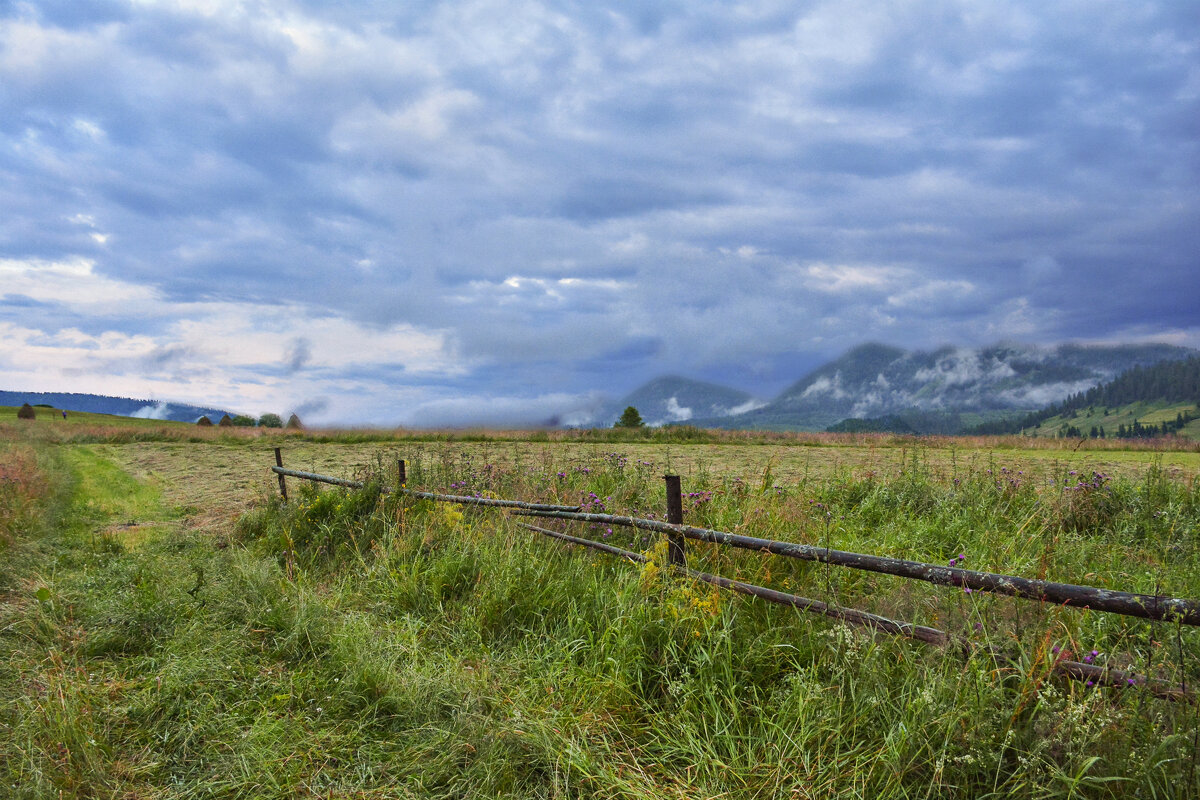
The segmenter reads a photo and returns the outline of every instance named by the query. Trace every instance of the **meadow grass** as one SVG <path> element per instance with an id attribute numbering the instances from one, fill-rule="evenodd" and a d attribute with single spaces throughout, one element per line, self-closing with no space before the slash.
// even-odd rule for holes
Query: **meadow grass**
<path id="1" fill-rule="evenodd" d="M 877 635 L 663 574 L 661 543 L 640 533 L 574 525 L 570 531 L 650 554 L 645 567 L 546 541 L 502 514 L 380 494 L 394 468 L 395 450 L 310 441 L 313 462 L 330 446 L 369 484 L 362 492 L 322 489 L 292 481 L 289 505 L 265 493 L 234 529 L 218 536 L 193 530 L 177 484 L 206 458 L 226 459 L 244 444 L 204 443 L 1 444 L 13 490 L 0 496 L 3 604 L 0 608 L 0 795 L 81 797 L 1191 797 L 1197 794 L 1198 706 L 1155 701 L 1140 690 L 1097 689 L 1051 676 L 1052 661 L 1068 654 L 1200 686 L 1199 639 L 1190 629 L 977 594 L 690 543 L 689 562 L 697 568 L 953 631 L 978 644 L 970 655 Z M 821 469 L 780 471 L 778 461 L 732 469 L 716 457 L 690 458 L 685 486 L 687 522 L 760 536 L 944 563 L 965 554 L 967 567 L 1200 598 L 1200 486 L 1143 457 L 1140 470 L 1101 480 L 1068 459 L 1026 462 L 906 446 Z M 686 457 L 675 450 L 428 441 L 404 443 L 410 486 L 589 506 L 662 518 L 662 474 Z M 156 457 L 134 478 L 129 454 Z M 249 450 L 246 463 L 269 462 L 265 451 Z M 192 466 L 170 473 L 167 455 Z"/>

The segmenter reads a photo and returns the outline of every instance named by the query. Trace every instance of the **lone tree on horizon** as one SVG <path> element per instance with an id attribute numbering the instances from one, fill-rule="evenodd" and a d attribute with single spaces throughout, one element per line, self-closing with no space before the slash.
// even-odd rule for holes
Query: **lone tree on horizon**
<path id="1" fill-rule="evenodd" d="M 628 406 L 624 411 L 619 419 L 614 425 L 615 428 L 640 428 L 646 426 L 637 409 L 632 406 Z"/>

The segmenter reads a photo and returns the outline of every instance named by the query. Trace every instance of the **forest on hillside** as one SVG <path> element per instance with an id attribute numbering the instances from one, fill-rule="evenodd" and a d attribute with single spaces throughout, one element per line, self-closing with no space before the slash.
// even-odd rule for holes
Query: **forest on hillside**
<path id="1" fill-rule="evenodd" d="M 1067 415 L 1089 407 L 1113 408 L 1140 402 L 1192 402 L 1200 405 L 1200 357 L 1193 356 L 1188 359 L 1162 362 L 1154 365 L 1134 367 L 1107 383 L 1070 396 L 1058 403 L 1016 419 L 983 423 L 968 432 L 981 435 L 1014 434 L 1035 427 L 1056 416 Z M 1172 425 L 1185 423 L 1191 419 L 1180 415 L 1178 420 L 1153 426 L 1144 426 L 1139 423 L 1112 433 L 1117 436 L 1136 438 L 1170 433 Z"/>

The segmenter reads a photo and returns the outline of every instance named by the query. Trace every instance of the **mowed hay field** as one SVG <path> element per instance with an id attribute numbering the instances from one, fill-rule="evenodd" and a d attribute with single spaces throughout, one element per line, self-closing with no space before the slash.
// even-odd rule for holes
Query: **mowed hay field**
<path id="1" fill-rule="evenodd" d="M 538 524 L 644 553 L 643 566 L 545 539 L 505 514 L 382 494 L 405 458 L 410 488 L 585 505 L 615 513 L 664 517 L 663 473 L 682 475 L 687 523 L 756 536 L 1122 590 L 1200 598 L 1200 452 L 1040 442 L 802 436 L 658 435 L 663 441 L 543 434 L 269 433 L 102 421 L 69 429 L 0 424 L 0 593 L 0 796 L 27 797 L 1200 797 L 1200 703 L 1157 699 L 1139 685 L 1113 689 L 1065 679 L 1053 669 L 1064 658 L 1106 665 L 1175 686 L 1189 698 L 1200 683 L 1200 636 L 1190 627 L 1060 607 L 688 542 L 689 564 L 702 570 L 950 632 L 964 645 L 936 648 L 748 598 L 668 573 L 657 535 L 542 519 Z M 277 445 L 288 468 L 369 480 L 366 490 L 346 491 L 288 480 L 290 503 L 281 504 L 272 466 Z"/>

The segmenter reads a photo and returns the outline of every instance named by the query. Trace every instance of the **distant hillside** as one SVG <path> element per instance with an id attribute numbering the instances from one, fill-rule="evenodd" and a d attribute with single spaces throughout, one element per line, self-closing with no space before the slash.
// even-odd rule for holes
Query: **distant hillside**
<path id="1" fill-rule="evenodd" d="M 612 425 L 627 406 L 634 406 L 648 425 L 658 425 L 687 422 L 697 417 L 724 417 L 745 412 L 764 404 L 748 393 L 716 384 L 693 380 L 677 376 L 664 376 L 650 381 L 602 411 L 596 423 L 600 426 Z"/>
<path id="2" fill-rule="evenodd" d="M 925 411 L 917 409 L 911 409 L 879 417 L 861 418 L 846 418 L 826 428 L 830 432 L 871 432 L 924 435 L 959 435 L 973 428 L 992 422 L 1004 422 L 1024 413 L 1020 411 L 993 410 L 973 412 L 941 411 Z"/>
<path id="3" fill-rule="evenodd" d="M 215 423 L 225 414 L 235 415 L 222 409 L 193 406 L 189 404 L 78 393 L 55 393 L 4 391 L 0 390 L 0 405 L 19 406 L 25 403 L 32 405 L 47 405 L 66 410 L 142 418 L 194 422 L 201 416 L 207 416 Z"/>
<path id="4" fill-rule="evenodd" d="M 869 419 L 851 418 L 845 419 L 827 428 L 827 432 L 842 433 L 886 433 L 915 434 L 919 432 L 902 418 L 894 415 Z"/>
<path id="5" fill-rule="evenodd" d="M 846 419 L 870 420 L 893 416 L 903 422 L 903 426 L 924 433 L 956 433 L 988 421 L 1025 414 L 1083 392 L 1131 368 L 1197 355 L 1195 350 L 1163 344 L 1102 346 L 1064 345 L 1051 347 L 1005 344 L 976 349 L 947 347 L 930 352 L 911 352 L 878 344 L 866 344 L 813 371 L 764 406 L 733 418 L 697 418 L 693 424 L 708 427 L 823 430 Z"/>
<path id="6" fill-rule="evenodd" d="M 1054 431 L 1061 427 L 1078 430 L 1076 421 L 1083 422 L 1082 435 L 1088 435 L 1092 426 L 1105 426 L 1105 433 L 1136 424 L 1149 426 L 1151 422 L 1138 418 L 1154 411 L 1170 410 L 1179 415 L 1181 424 L 1188 407 L 1200 404 L 1200 355 L 1181 360 L 1169 361 L 1147 366 L 1137 365 L 1105 384 L 1071 395 L 1061 402 L 1009 421 L 983 424 L 972 429 L 971 433 L 992 434 L 1008 434 L 1042 428 L 1050 421 L 1055 421 Z M 1153 424 L 1161 430 L 1163 422 L 1170 422 L 1169 415 L 1167 419 L 1152 419 Z"/>

